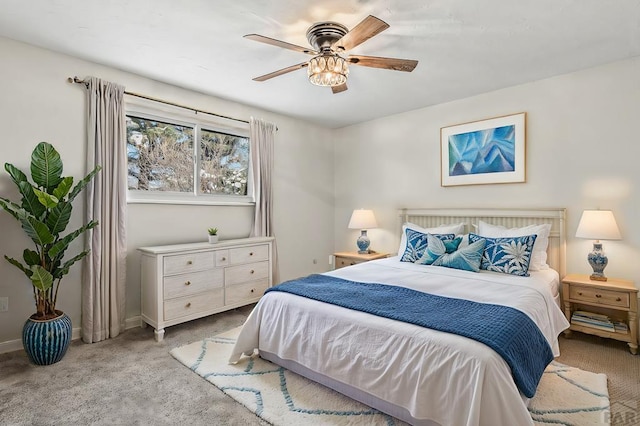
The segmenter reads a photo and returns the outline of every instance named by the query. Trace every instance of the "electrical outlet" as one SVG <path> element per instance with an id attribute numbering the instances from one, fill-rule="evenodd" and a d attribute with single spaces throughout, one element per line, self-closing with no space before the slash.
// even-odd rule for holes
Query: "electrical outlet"
<path id="1" fill-rule="evenodd" d="M 0 312 L 7 312 L 9 309 L 9 298 L 7 297 L 0 297 Z"/>

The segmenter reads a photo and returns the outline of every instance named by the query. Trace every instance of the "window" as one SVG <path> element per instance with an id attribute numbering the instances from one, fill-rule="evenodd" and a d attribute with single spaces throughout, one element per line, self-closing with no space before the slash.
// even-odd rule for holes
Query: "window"
<path id="1" fill-rule="evenodd" d="M 231 203 L 244 203 L 253 201 L 251 180 L 248 130 L 243 131 L 240 129 L 228 130 L 202 120 L 183 121 L 178 118 L 163 117 L 138 112 L 130 111 L 126 114 L 129 200 L 135 202 L 166 202 L 208 204 Z"/>

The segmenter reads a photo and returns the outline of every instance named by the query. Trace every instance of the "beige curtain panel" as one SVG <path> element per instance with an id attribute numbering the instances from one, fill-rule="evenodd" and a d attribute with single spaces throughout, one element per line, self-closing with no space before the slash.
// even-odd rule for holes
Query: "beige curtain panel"
<path id="1" fill-rule="evenodd" d="M 94 219 L 99 221 L 99 226 L 86 232 L 87 244 L 91 251 L 83 263 L 82 326 L 81 335 L 84 342 L 93 343 L 117 336 L 125 327 L 126 233 L 126 181 L 127 173 L 125 108 L 124 103 L 124 87 L 93 77 L 85 79 L 87 95 L 87 170 L 91 170 L 97 165 L 101 165 L 102 169 L 87 187 L 86 196 L 86 221 Z"/>
<path id="2" fill-rule="evenodd" d="M 274 161 L 274 144 L 277 128 L 275 124 L 251 117 L 250 124 L 252 173 L 254 181 L 255 209 L 254 221 L 250 236 L 256 237 L 261 236 L 275 236 L 273 229 L 273 200 L 272 181 Z M 276 241 L 273 243 L 273 269 L 274 273 L 273 280 L 274 284 L 278 283 L 278 275 Z"/>

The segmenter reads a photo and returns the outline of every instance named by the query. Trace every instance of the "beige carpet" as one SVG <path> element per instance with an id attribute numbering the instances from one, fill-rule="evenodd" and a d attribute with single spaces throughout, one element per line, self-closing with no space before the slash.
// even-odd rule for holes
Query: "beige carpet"
<path id="1" fill-rule="evenodd" d="M 129 330 L 115 339 L 89 345 L 74 341 L 64 359 L 58 364 L 47 367 L 32 366 L 22 350 L 0 355 L 0 424 L 5 425 L 207 425 L 263 425 L 267 424 L 196 374 L 185 374 L 185 367 L 168 354 L 171 349 L 215 335 L 241 325 L 252 308 L 246 307 L 168 328 L 163 343 L 154 342 L 152 328 Z M 607 374 L 614 425 L 639 425 L 640 414 L 626 407 L 640 401 L 640 356 L 632 356 L 623 343 L 575 333 L 573 340 L 560 339 L 562 356 L 557 361 L 585 370 Z M 635 423 L 630 422 L 636 413 Z M 623 424 L 624 415 L 629 421 Z"/>

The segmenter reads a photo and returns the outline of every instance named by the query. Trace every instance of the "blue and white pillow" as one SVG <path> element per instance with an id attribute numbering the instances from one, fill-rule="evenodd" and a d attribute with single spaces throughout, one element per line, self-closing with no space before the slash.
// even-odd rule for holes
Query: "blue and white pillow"
<path id="1" fill-rule="evenodd" d="M 519 276 L 529 276 L 528 270 L 531 261 L 533 248 L 537 235 L 532 235 L 517 237 L 506 237 L 492 238 L 479 236 L 470 232 L 469 237 L 470 244 L 481 239 L 486 239 L 486 244 L 481 263 L 480 269 Z"/>
<path id="2" fill-rule="evenodd" d="M 427 234 L 408 228 L 405 230 L 406 236 L 406 248 L 400 260 L 403 262 L 415 262 L 422 257 L 427 247 Z M 452 240 L 455 238 L 455 234 L 432 234 L 442 240 Z"/>
<path id="3" fill-rule="evenodd" d="M 439 266 L 476 272 L 480 271 L 479 270 L 486 243 L 485 239 L 480 239 L 464 247 L 450 251 L 445 242 L 429 234 L 427 236 L 428 245 L 424 254 L 416 263 L 428 265 Z"/>

